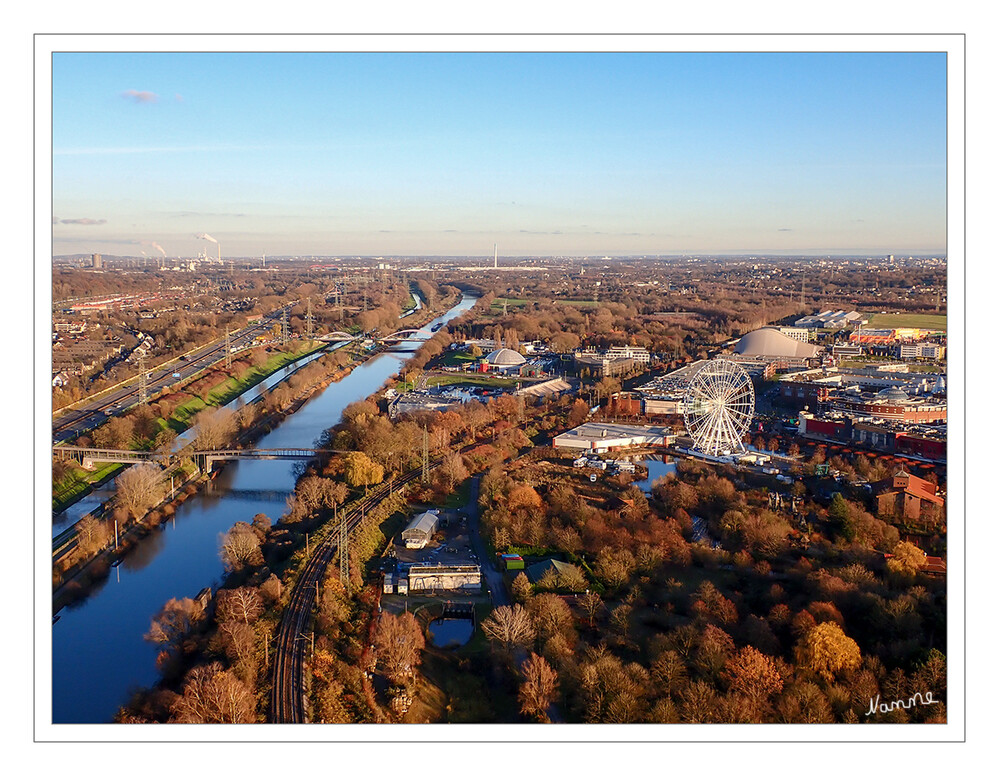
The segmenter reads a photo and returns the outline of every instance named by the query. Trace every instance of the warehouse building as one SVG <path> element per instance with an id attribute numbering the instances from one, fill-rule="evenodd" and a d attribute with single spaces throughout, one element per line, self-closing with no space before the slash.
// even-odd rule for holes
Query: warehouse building
<path id="1" fill-rule="evenodd" d="M 439 521 L 439 512 L 435 510 L 430 510 L 414 517 L 401 534 L 407 549 L 421 549 L 427 545 L 437 528 Z"/>
<path id="2" fill-rule="evenodd" d="M 677 436 L 669 427 L 659 426 L 604 423 L 587 423 L 556 436 L 553 441 L 553 447 L 568 449 L 584 449 L 599 453 L 615 449 L 634 447 L 664 447 L 675 442 Z"/>
<path id="3" fill-rule="evenodd" d="M 481 591 L 481 566 L 469 564 L 446 565 L 419 565 L 409 566 L 408 573 L 408 589 L 410 594 L 417 593 L 427 594 L 432 593 L 459 591 L 472 593 Z"/>

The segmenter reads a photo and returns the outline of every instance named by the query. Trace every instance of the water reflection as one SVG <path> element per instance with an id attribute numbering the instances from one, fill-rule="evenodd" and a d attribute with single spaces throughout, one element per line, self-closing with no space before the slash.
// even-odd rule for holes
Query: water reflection
<path id="1" fill-rule="evenodd" d="M 471 619 L 439 619 L 431 622 L 428 627 L 428 635 L 433 645 L 442 648 L 452 648 L 460 646 L 468 642 L 474 630 Z"/>
<path id="2" fill-rule="evenodd" d="M 648 456 L 639 463 L 648 468 L 648 475 L 646 479 L 634 482 L 644 493 L 651 493 L 652 488 L 656 480 L 661 477 L 675 475 L 676 471 L 676 464 L 674 460 L 667 456 Z"/>
<path id="3" fill-rule="evenodd" d="M 156 657 L 159 648 L 143 639 L 154 616 L 169 598 L 192 597 L 208 585 L 217 585 L 224 571 L 219 554 L 219 538 L 237 521 L 251 522 L 255 514 L 264 513 L 275 522 L 285 510 L 277 494 L 289 495 L 294 486 L 297 468 L 285 461 L 240 460 L 226 466 L 212 483 L 212 494 L 198 493 L 180 504 L 170 525 L 144 539 L 114 572 L 111 585 L 103 580 L 96 591 L 73 607 L 65 608 L 53 628 L 53 723 L 107 723 L 135 689 L 157 682 Z M 256 444 L 263 448 L 311 447 L 323 431 L 339 422 L 344 407 L 377 391 L 422 343 L 413 343 L 406 352 L 380 354 L 315 396 Z M 468 296 L 459 305 L 424 328 L 428 332 L 433 324 L 456 317 L 473 305 L 476 299 Z M 229 491 L 236 491 L 238 498 L 224 497 Z"/>

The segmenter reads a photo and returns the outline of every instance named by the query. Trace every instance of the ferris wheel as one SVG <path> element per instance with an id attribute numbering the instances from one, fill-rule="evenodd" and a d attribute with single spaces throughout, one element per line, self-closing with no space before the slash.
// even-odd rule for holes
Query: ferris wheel
<path id="1" fill-rule="evenodd" d="M 755 407 L 755 395 L 751 379 L 744 369 L 734 362 L 722 359 L 715 359 L 704 365 L 691 379 L 684 397 L 684 420 L 687 431 L 694 441 L 695 448 L 711 455 L 723 455 L 743 450 L 742 437 L 750 427 Z"/>

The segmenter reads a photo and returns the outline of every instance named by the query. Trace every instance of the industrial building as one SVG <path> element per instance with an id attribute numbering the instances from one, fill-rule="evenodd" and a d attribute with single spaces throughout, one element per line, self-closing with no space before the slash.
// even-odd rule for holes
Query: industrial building
<path id="1" fill-rule="evenodd" d="M 871 407 L 902 398 L 900 394 L 882 395 L 879 401 L 876 396 L 879 392 L 892 388 L 902 390 L 908 398 L 945 394 L 945 381 L 942 374 L 907 373 L 907 365 L 895 364 L 882 367 L 857 369 L 830 367 L 807 370 L 782 376 L 780 380 L 780 397 L 785 403 L 800 407 L 808 406 L 813 409 L 824 406 L 834 397 L 846 397 L 851 401 L 865 398 L 864 394 L 872 394 L 866 398 L 874 400 Z M 854 411 L 858 414 L 871 414 L 871 410 L 858 407 Z M 897 411 L 893 409 L 878 414 L 895 417 Z"/>
<path id="2" fill-rule="evenodd" d="M 435 510 L 429 510 L 413 518 L 402 533 L 402 538 L 407 549 L 423 549 L 431 539 L 439 524 L 439 512 Z"/>
<path id="3" fill-rule="evenodd" d="M 556 436 L 553 441 L 553 447 L 557 448 L 590 450 L 598 453 L 616 449 L 632 447 L 664 447 L 675 442 L 676 436 L 670 428 L 662 426 L 617 424 L 611 423 L 587 423 Z"/>
<path id="4" fill-rule="evenodd" d="M 806 316 L 795 321 L 794 326 L 809 329 L 823 328 L 828 329 L 840 329 L 850 326 L 861 326 L 869 321 L 860 313 L 855 311 L 847 312 L 840 310 L 834 312 L 828 310 L 814 315 Z"/>
<path id="5" fill-rule="evenodd" d="M 408 568 L 408 589 L 410 593 L 433 593 L 449 591 L 477 592 L 481 591 L 481 566 L 469 564 L 445 565 L 438 564 L 434 565 L 415 564 Z"/>
<path id="6" fill-rule="evenodd" d="M 614 376 L 628 373 L 638 369 L 640 362 L 634 358 L 621 356 L 613 358 L 607 355 L 594 352 L 576 352 L 574 356 L 574 364 L 576 372 L 581 374 L 586 371 L 593 375 L 608 376 Z"/>

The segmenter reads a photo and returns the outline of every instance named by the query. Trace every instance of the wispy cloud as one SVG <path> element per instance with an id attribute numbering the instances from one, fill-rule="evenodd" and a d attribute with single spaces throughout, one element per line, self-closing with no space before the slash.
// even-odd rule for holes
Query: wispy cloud
<path id="1" fill-rule="evenodd" d="M 794 230 L 790 228 L 778 228 L 777 231 L 782 232 L 791 232 Z"/>
<path id="2" fill-rule="evenodd" d="M 175 218 L 198 217 L 219 218 L 230 217 L 239 218 L 246 217 L 245 213 L 206 212 L 195 211 L 168 211 L 165 215 Z"/>
<path id="3" fill-rule="evenodd" d="M 129 99 L 136 103 L 157 103 L 158 97 L 155 93 L 148 91 L 141 91 L 133 89 L 129 89 L 121 93 L 121 96 L 126 99 Z"/>
<path id="4" fill-rule="evenodd" d="M 271 150 L 266 146 L 239 146 L 210 145 L 206 146 L 174 146 L 79 148 L 53 149 L 53 155 L 85 155 L 118 154 L 167 153 L 182 153 L 205 152 L 217 153 L 224 152 L 255 151 Z"/>
<path id="5" fill-rule="evenodd" d="M 75 219 L 60 219 L 59 223 L 63 224 L 86 225 L 102 225 L 107 223 L 106 219 L 79 218 Z M 55 223 L 55 218 L 52 222 Z"/>

